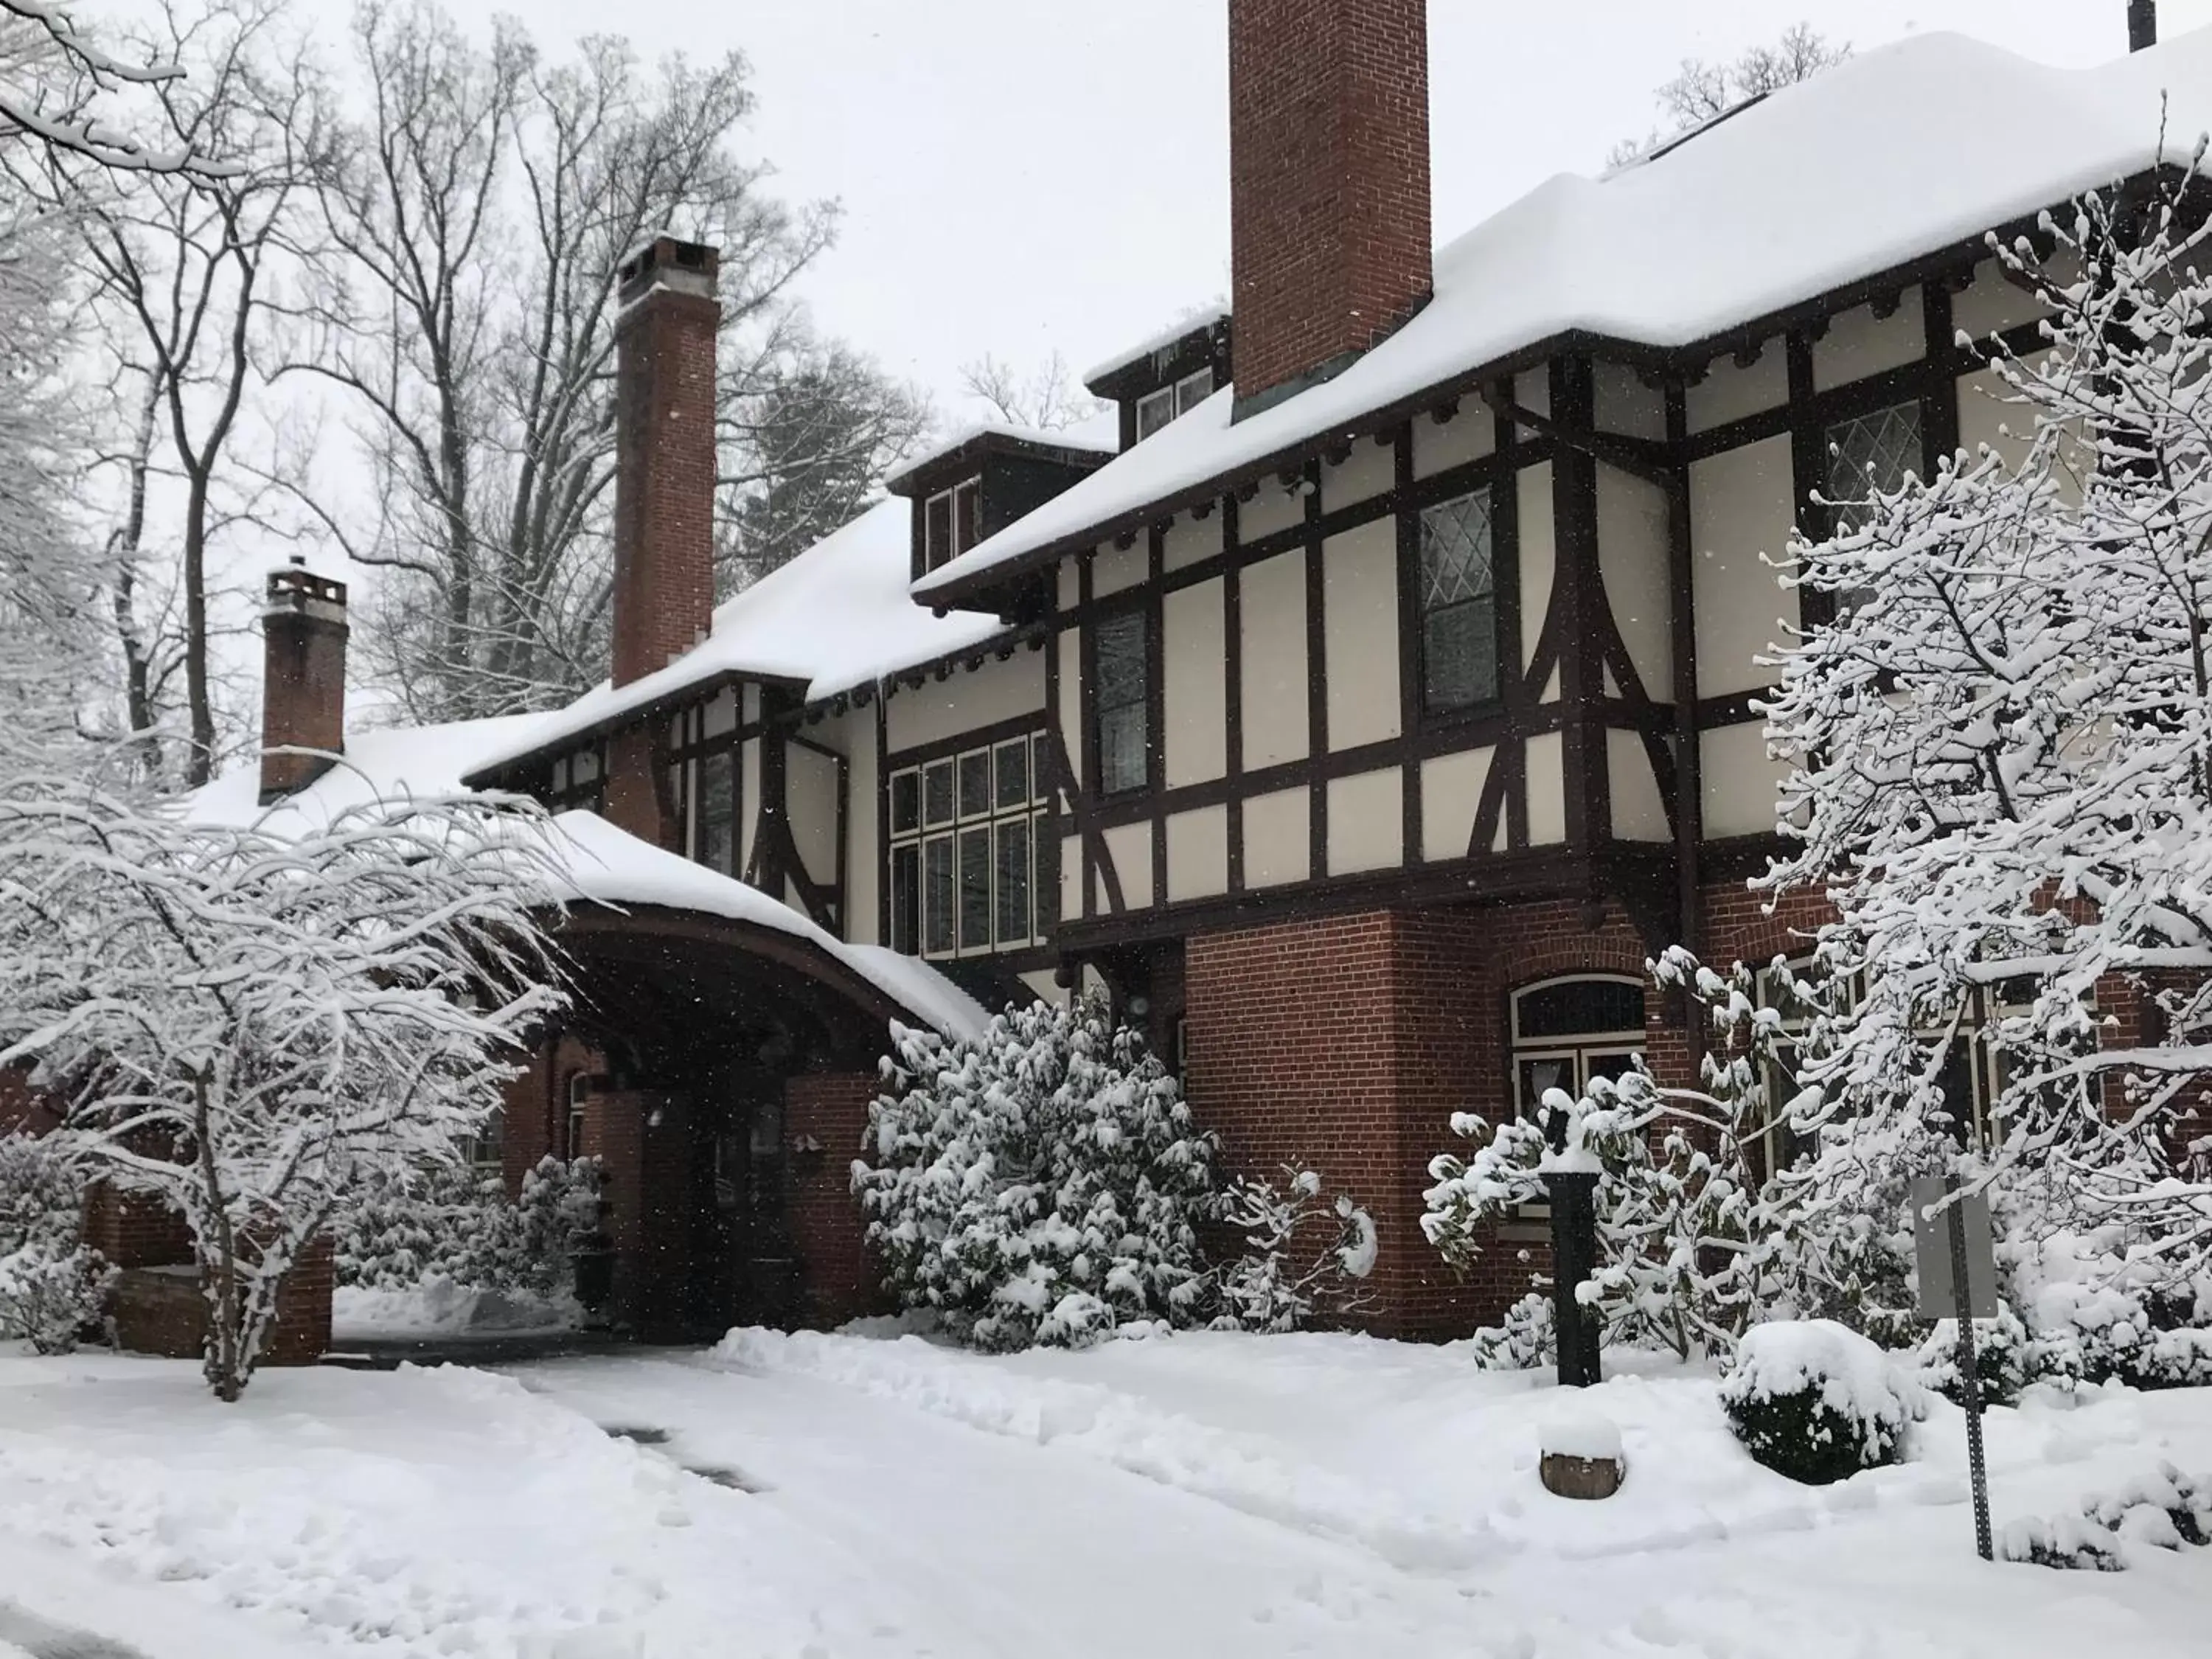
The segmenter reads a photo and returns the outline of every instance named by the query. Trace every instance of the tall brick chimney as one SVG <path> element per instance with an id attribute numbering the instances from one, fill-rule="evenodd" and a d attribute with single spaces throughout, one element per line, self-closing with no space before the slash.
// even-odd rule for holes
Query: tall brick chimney
<path id="1" fill-rule="evenodd" d="M 713 515 L 716 459 L 714 438 L 718 251 L 663 235 L 636 253 L 620 270 L 612 677 L 618 687 L 649 674 L 696 644 L 709 629 L 713 601 Z"/>
<path id="2" fill-rule="evenodd" d="M 1234 334 L 1232 349 L 1239 417 L 1330 377 L 1415 313 L 1432 293 L 1431 170 L 1425 0 L 1229 0 Z"/>
<path id="3" fill-rule="evenodd" d="M 344 747 L 345 678 L 348 636 L 346 585 L 311 573 L 298 557 L 289 565 L 270 573 L 264 611 L 264 671 L 259 800 L 264 805 L 306 786 L 329 767 Z M 277 753 L 286 748 L 318 753 Z"/>

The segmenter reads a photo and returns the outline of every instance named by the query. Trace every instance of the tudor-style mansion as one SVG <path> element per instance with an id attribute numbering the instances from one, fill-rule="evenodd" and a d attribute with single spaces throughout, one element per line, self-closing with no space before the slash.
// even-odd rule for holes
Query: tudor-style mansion
<path id="1" fill-rule="evenodd" d="M 711 599 L 715 250 L 662 239 L 624 270 L 611 680 L 562 711 L 465 726 L 343 735 L 344 590 L 300 570 L 271 579 L 269 740 L 347 751 L 350 767 L 313 775 L 288 756 L 216 787 L 236 804 L 377 783 L 518 788 L 562 810 L 601 878 L 567 926 L 580 1000 L 509 1099 L 502 1156 L 514 1176 L 548 1150 L 609 1159 L 625 1313 L 650 1333 L 849 1316 L 875 1295 L 847 1181 L 890 1019 L 972 1030 L 988 1006 L 1101 985 L 1182 1073 L 1195 1112 L 1239 1168 L 1305 1159 L 1370 1208 L 1380 1227 L 1376 1328 L 1411 1334 L 1464 1331 L 1526 1288 L 1523 1247 L 1507 1240 L 1488 1282 L 1456 1279 L 1419 1235 L 1425 1170 L 1457 1109 L 1497 1115 L 1645 1054 L 1662 1074 L 1690 1065 L 1686 1015 L 1644 991 L 1646 956 L 1679 940 L 1717 959 L 1789 952 L 1794 933 L 1746 890 L 1772 847 L 1776 775 L 1756 710 L 1770 647 L 1812 620 L 1775 569 L 1796 528 L 1822 529 L 1815 491 L 1844 498 L 2005 435 L 1990 353 L 2037 345 L 2035 305 L 1991 259 L 1985 234 L 2030 229 L 2039 210 L 2159 167 L 2162 94 L 2177 133 L 2212 124 L 2212 31 L 2083 71 L 2057 72 L 1954 35 L 1914 38 L 1769 97 L 1603 178 L 1558 177 L 1438 249 L 1431 241 L 1425 0 L 1229 0 L 1234 308 L 1151 340 L 1090 378 L 1115 415 L 1076 432 L 969 431 L 894 477 L 890 499 L 718 610 Z"/>

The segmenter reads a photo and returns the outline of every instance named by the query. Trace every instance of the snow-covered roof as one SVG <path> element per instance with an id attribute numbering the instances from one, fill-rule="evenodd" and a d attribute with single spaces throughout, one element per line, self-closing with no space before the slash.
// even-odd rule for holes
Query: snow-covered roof
<path id="1" fill-rule="evenodd" d="M 882 948 L 847 943 L 771 895 L 629 835 L 595 813 L 573 810 L 553 817 L 551 855 L 563 873 L 565 902 L 623 909 L 639 906 L 663 907 L 750 924 L 793 936 L 847 966 L 908 1012 L 954 1036 L 980 1033 L 988 1018 L 982 1007 L 929 964 Z M 487 755 L 539 717 L 516 716 L 450 724 L 349 733 L 344 757 L 301 790 L 264 809 L 258 804 L 258 765 L 252 763 L 225 773 L 188 798 L 184 811 L 192 822 L 262 827 L 276 835 L 380 799 L 445 797 L 467 793 L 463 779 L 483 770 Z"/>
<path id="2" fill-rule="evenodd" d="M 781 680 L 799 684 L 812 702 L 984 643 L 1006 630 L 994 615 L 954 612 L 939 618 L 911 599 L 911 505 L 891 497 L 717 608 L 708 639 L 664 668 L 620 688 L 605 683 L 561 709 L 527 718 L 509 739 L 489 745 L 477 771 L 502 766 L 569 742 L 710 680 L 742 678 Z"/>
<path id="3" fill-rule="evenodd" d="M 1087 387 L 1127 369 L 1157 353 L 1170 348 L 1193 334 L 1212 328 L 1230 319 L 1231 313 L 1226 304 L 1218 300 L 1187 313 L 1143 340 L 1087 370 L 1082 379 Z"/>
<path id="4" fill-rule="evenodd" d="M 1113 411 L 1109 410 L 1063 428 L 1038 428 L 1003 422 L 975 422 L 934 443 L 886 479 L 886 488 L 896 492 L 902 484 L 981 440 L 994 439 L 1030 447 L 1074 452 L 1082 454 L 1112 455 L 1119 447 L 1118 420 Z"/>
<path id="5" fill-rule="evenodd" d="M 1692 346 L 2156 165 L 2183 159 L 2212 122 L 2212 28 L 2091 70 L 2056 70 L 1956 34 L 1925 34 L 1862 56 L 1769 98 L 1653 161 L 1596 179 L 1555 176 L 1437 252 L 1432 302 L 1336 378 L 1231 424 L 1229 389 L 916 584 L 916 596 L 945 600 L 969 594 L 1001 566 L 1068 550 L 1131 519 L 1228 478 L 1263 471 L 1377 413 L 1578 332 L 1659 349 Z"/>

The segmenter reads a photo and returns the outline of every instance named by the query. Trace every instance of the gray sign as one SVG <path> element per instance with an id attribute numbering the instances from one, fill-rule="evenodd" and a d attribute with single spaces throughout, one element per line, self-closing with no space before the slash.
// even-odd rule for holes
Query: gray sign
<path id="1" fill-rule="evenodd" d="M 1978 1193 L 1955 1198 L 1952 1206 L 1945 1206 L 1945 1184 L 1940 1178 L 1915 1181 L 1911 1199 L 1919 1288 L 1919 1313 L 1929 1319 L 1954 1319 L 1961 1315 L 1954 1280 L 1950 1228 L 1954 1207 L 1963 1229 L 1969 1293 L 1968 1318 L 1994 1318 L 1999 1310 L 1992 1225 L 1986 1198 Z"/>

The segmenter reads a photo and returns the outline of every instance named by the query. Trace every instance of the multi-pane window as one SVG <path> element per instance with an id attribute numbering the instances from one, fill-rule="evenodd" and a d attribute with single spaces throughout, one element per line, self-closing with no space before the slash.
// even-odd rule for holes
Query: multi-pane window
<path id="1" fill-rule="evenodd" d="M 1424 707 L 1432 713 L 1451 712 L 1487 702 L 1498 696 L 1499 665 L 1491 499 L 1485 489 L 1437 504 L 1423 510 L 1420 531 L 1420 617 Z"/>
<path id="2" fill-rule="evenodd" d="M 681 847 L 685 856 L 722 874 L 739 875 L 740 785 L 733 705 L 719 703 L 680 710 L 671 720 L 669 731 L 672 800 L 676 811 Z"/>
<path id="3" fill-rule="evenodd" d="M 1874 497 L 1901 488 L 1908 473 L 1919 472 L 1923 467 L 1921 406 L 1912 400 L 1832 424 L 1825 434 L 1829 464 L 1824 494 L 1833 504 L 1834 527 L 1840 532 L 1855 526 L 1855 510 Z"/>
<path id="4" fill-rule="evenodd" d="M 928 498 L 924 507 L 925 569 L 934 570 L 974 546 L 980 538 L 980 478 L 971 478 Z"/>
<path id="5" fill-rule="evenodd" d="M 597 811 L 603 808 L 604 767 L 601 750 L 594 745 L 555 759 L 551 768 L 550 786 L 545 804 L 550 811 L 581 810 Z"/>
<path id="6" fill-rule="evenodd" d="M 568 1083 L 562 1155 L 571 1162 L 582 1157 L 587 1112 L 591 1090 L 591 1078 L 587 1073 L 579 1071 L 570 1074 Z"/>
<path id="7" fill-rule="evenodd" d="M 896 771 L 889 779 L 888 870 L 892 948 L 932 957 L 979 955 L 1027 947 L 1040 939 L 1044 926 L 1037 856 L 1045 835 L 1041 735 L 1016 738 Z"/>
<path id="8" fill-rule="evenodd" d="M 1214 391 L 1213 372 L 1209 368 L 1184 377 L 1171 386 L 1164 387 L 1137 400 L 1137 438 L 1140 442 L 1206 400 Z"/>
<path id="9" fill-rule="evenodd" d="M 1150 643 L 1146 615 L 1133 609 L 1101 621 L 1095 629 L 1096 688 L 1094 696 L 1099 793 L 1109 796 L 1143 788 L 1150 781 Z"/>
<path id="10" fill-rule="evenodd" d="M 1519 1116 L 1535 1118 L 1547 1091 L 1555 1088 L 1579 1098 L 1596 1076 L 1616 1079 L 1631 1070 L 1644 1043 L 1644 990 L 1640 980 L 1614 975 L 1585 975 L 1545 981 L 1515 993 L 1511 1005 L 1514 1105 Z"/>

